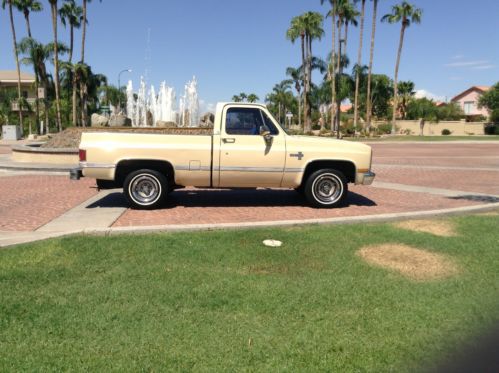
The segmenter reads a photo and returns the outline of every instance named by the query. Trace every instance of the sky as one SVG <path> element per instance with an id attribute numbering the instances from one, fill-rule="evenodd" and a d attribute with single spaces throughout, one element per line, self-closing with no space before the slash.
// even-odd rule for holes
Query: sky
<path id="1" fill-rule="evenodd" d="M 286 78 L 285 71 L 288 66 L 297 67 L 301 62 L 300 42 L 293 44 L 284 37 L 292 18 L 307 11 L 316 11 L 326 15 L 328 8 L 317 0 L 134 0 L 93 0 L 88 7 L 87 41 L 85 55 L 94 72 L 106 74 L 111 84 L 117 85 L 119 71 L 132 68 L 132 73 L 121 73 L 122 86 L 130 79 L 137 88 L 142 75 L 157 88 L 162 81 L 175 88 L 178 96 L 183 94 L 185 84 L 195 75 L 198 81 L 198 90 L 203 110 L 210 109 L 217 101 L 229 101 L 233 95 L 241 92 L 258 94 L 262 102 L 275 84 Z M 421 25 L 411 25 L 405 36 L 399 79 L 413 81 L 419 93 L 441 100 L 447 100 L 473 85 L 492 85 L 499 80 L 499 0 L 413 0 L 409 2 L 424 10 Z M 377 22 L 374 72 L 393 76 L 400 30 L 400 26 Z M 15 69 L 8 12 L 0 9 L 0 70 Z M 49 42 L 53 38 L 48 0 L 41 0 L 46 10 L 31 16 L 33 36 L 40 41 Z M 331 18 L 324 20 L 325 37 L 313 43 L 313 55 L 325 58 L 331 49 Z M 363 63 L 367 65 L 371 32 L 372 2 L 368 0 L 366 4 L 366 23 L 363 53 Z M 348 38 L 348 54 L 351 61 L 356 61 L 360 30 L 351 26 Z M 401 0 L 379 0 L 378 20 Z M 21 14 L 16 11 L 15 23 L 19 40 L 26 35 L 26 26 Z M 76 30 L 75 58 L 79 59 L 82 33 Z M 69 31 L 59 25 L 59 37 L 69 45 Z M 22 71 L 30 71 L 31 67 L 23 66 Z M 315 81 L 322 79 L 315 73 Z"/>

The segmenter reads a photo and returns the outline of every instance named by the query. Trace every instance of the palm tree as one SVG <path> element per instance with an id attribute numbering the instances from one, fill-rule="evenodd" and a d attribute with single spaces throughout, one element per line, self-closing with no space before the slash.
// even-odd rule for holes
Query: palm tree
<path id="1" fill-rule="evenodd" d="M 414 96 L 415 92 L 414 90 L 415 86 L 414 82 L 410 81 L 400 81 L 398 84 L 398 95 L 401 96 L 401 101 L 398 110 L 400 110 L 401 115 L 402 119 L 406 119 L 407 110 L 407 106 L 410 99 Z"/>
<path id="2" fill-rule="evenodd" d="M 358 26 L 358 22 L 357 19 L 360 14 L 353 4 L 349 2 L 348 1 L 345 5 L 343 15 L 343 19 L 345 27 L 345 34 L 344 41 L 345 49 L 345 53 L 347 53 L 348 37 L 348 31 L 349 27 L 348 27 L 350 24 L 356 27 Z"/>
<path id="3" fill-rule="evenodd" d="M 32 37 L 30 24 L 30 20 L 29 18 L 30 12 L 39 12 L 43 10 L 43 6 L 42 5 L 39 1 L 33 0 L 14 0 L 14 4 L 18 10 L 19 11 L 23 13 L 26 22 L 28 35 L 31 39 Z"/>
<path id="4" fill-rule="evenodd" d="M 83 0 L 83 4 L 82 11 L 83 9 L 82 29 L 82 38 L 81 55 L 81 59 L 80 61 L 83 65 L 85 62 L 85 48 L 86 36 L 87 14 L 87 3 L 89 3 L 93 0 Z M 84 119 L 83 126 L 86 126 L 87 107 L 87 103 L 85 98 L 88 91 L 88 87 L 85 87 L 82 80 L 80 84 L 80 96 L 82 111 L 81 115 Z"/>
<path id="5" fill-rule="evenodd" d="M 401 4 L 392 6 L 392 12 L 383 16 L 381 20 L 382 22 L 386 21 L 391 24 L 401 22 L 401 27 L 399 43 L 395 68 L 394 81 L 393 115 L 392 118 L 392 134 L 394 134 L 396 129 L 396 116 L 398 104 L 398 73 L 403 45 L 404 36 L 406 28 L 410 26 L 412 22 L 418 24 L 421 22 L 422 14 L 422 9 L 416 7 L 404 0 Z"/>
<path id="6" fill-rule="evenodd" d="M 317 39 L 321 40 L 322 36 L 324 35 L 324 31 L 322 27 L 323 21 L 323 17 L 320 13 L 316 12 L 308 12 L 303 15 L 304 16 L 305 34 L 307 62 L 306 83 L 305 95 L 308 102 L 308 95 L 311 91 L 312 79 L 311 80 L 312 64 L 312 44 L 313 40 Z M 305 131 L 311 131 L 311 109 L 309 105 L 305 114 Z"/>
<path id="7" fill-rule="evenodd" d="M 259 99 L 259 98 L 256 94 L 252 93 L 247 96 L 247 101 L 251 103 L 257 102 Z"/>
<path id="8" fill-rule="evenodd" d="M 308 103 L 308 95 L 310 92 L 311 83 L 312 45 L 313 40 L 318 39 L 320 40 L 324 34 L 324 31 L 322 27 L 323 17 L 320 13 L 314 12 L 307 12 L 298 17 L 294 17 L 291 22 L 291 25 L 287 32 L 287 38 L 294 42 L 299 36 L 302 41 L 302 65 L 307 67 L 304 70 L 304 100 L 305 126 L 305 131 L 310 131 L 311 127 L 310 114 L 310 109 Z"/>
<path id="9" fill-rule="evenodd" d="M 372 26 L 371 35 L 370 56 L 368 72 L 367 90 L 366 115 L 366 127 L 368 131 L 371 125 L 372 103 L 370 98 L 371 96 L 371 88 L 372 70 L 374 53 L 375 41 L 376 24 L 378 0 L 373 0 L 373 5 Z"/>
<path id="10" fill-rule="evenodd" d="M 58 16 L 58 11 L 57 6 L 58 0 L 49 0 L 51 6 L 52 24 L 54 39 L 54 44 L 53 42 L 54 50 L 54 78 L 55 84 L 56 106 L 56 117 L 57 125 L 59 132 L 62 131 L 61 109 L 60 106 L 60 94 L 59 71 L 58 48 L 57 26 Z"/>
<path id="11" fill-rule="evenodd" d="M 70 33 L 70 38 L 69 61 L 71 64 L 72 60 L 74 45 L 74 29 L 80 29 L 83 18 L 83 11 L 81 7 L 76 4 L 75 0 L 66 0 L 62 6 L 59 10 L 59 15 L 61 19 L 61 23 L 66 27 L 69 23 Z"/>
<path id="12" fill-rule="evenodd" d="M 292 82 L 291 80 L 284 80 L 274 86 L 271 94 L 268 95 L 266 101 L 270 102 L 278 106 L 278 121 L 282 126 L 282 112 L 286 113 L 286 108 L 290 107 L 292 102 L 294 99 L 290 90 Z"/>
<path id="13" fill-rule="evenodd" d="M 301 40 L 301 50 L 302 66 L 305 66 L 306 61 L 305 52 L 305 27 L 302 16 L 296 16 L 291 21 L 291 25 L 286 34 L 287 37 L 293 44 L 299 36 Z M 306 91 L 306 68 L 300 74 L 300 76 L 302 81 L 301 85 Z M 304 94 L 303 99 L 303 105 L 305 114 L 307 111 L 307 101 L 306 94 Z M 301 116 L 300 118 L 300 126 L 301 124 Z"/>
<path id="14" fill-rule="evenodd" d="M 32 65 L 35 73 L 35 84 L 38 88 L 39 84 L 47 90 L 51 86 L 50 75 L 47 73 L 46 62 L 52 59 L 54 52 L 54 47 L 52 43 L 44 45 L 31 38 L 27 37 L 20 42 L 18 46 L 19 51 L 25 56 L 21 61 L 24 65 Z M 67 47 L 62 44 L 58 44 L 58 54 L 67 52 Z M 45 110 L 46 118 L 45 125 L 48 125 L 48 115 L 47 110 Z M 37 119 L 39 108 L 37 99 Z"/>
<path id="15" fill-rule="evenodd" d="M 361 0 L 360 26 L 360 31 L 358 53 L 357 62 L 357 66 L 361 66 L 362 60 L 363 35 L 364 31 L 365 6 L 366 0 Z M 357 130 L 358 120 L 358 100 L 360 85 L 360 73 L 359 69 L 356 69 L 355 83 L 354 106 L 354 129 Z M 355 0 L 358 1 L 360 0 Z"/>
<path id="16" fill-rule="evenodd" d="M 14 0 L 3 0 L 2 4 L 2 8 L 5 9 L 6 5 L 8 5 L 11 29 L 13 44 L 13 48 L 16 64 L 16 68 L 18 79 L 17 86 L 18 90 L 19 118 L 19 124 L 22 131 L 23 125 L 23 121 L 22 106 L 23 100 L 21 92 L 21 81 L 19 60 L 16 35 L 12 6 L 15 5 Z"/>
<path id="17" fill-rule="evenodd" d="M 300 68 L 297 69 L 292 67 L 288 67 L 286 71 L 286 75 L 288 75 L 291 79 L 294 84 L 295 89 L 297 93 L 298 99 L 298 124 L 301 128 L 301 103 L 302 99 L 301 94 L 302 82 L 301 78 L 302 74 Z"/>
<path id="18" fill-rule="evenodd" d="M 38 68 L 37 60 L 39 60 L 39 55 L 43 47 L 40 43 L 36 42 L 33 38 L 28 37 L 22 39 L 18 46 L 19 52 L 26 55 L 25 57 L 21 59 L 21 63 L 25 65 L 32 65 L 35 73 L 35 89 L 38 93 L 39 83 L 39 78 L 40 74 Z M 36 100 L 36 128 L 40 129 L 39 128 L 40 117 L 39 104 L 38 97 Z M 29 129 L 29 133 L 32 134 L 31 123 L 30 121 Z"/>
<path id="19" fill-rule="evenodd" d="M 232 98 L 232 101 L 235 102 L 241 102 L 242 100 L 240 96 L 236 95 L 235 94 Z"/>
<path id="20" fill-rule="evenodd" d="M 331 6 L 331 10 L 328 12 L 328 16 L 331 16 L 332 20 L 332 38 L 331 65 L 331 72 L 332 70 L 331 79 L 332 83 L 331 84 L 332 98 L 331 103 L 332 101 L 331 108 L 331 131 L 334 127 L 335 119 L 335 107 L 334 103 L 336 102 L 336 70 L 334 57 L 336 54 L 336 14 L 337 0 L 328 0 Z M 326 0 L 321 0 L 322 5 Z"/>
<path id="21" fill-rule="evenodd" d="M 247 94 L 243 92 L 239 94 L 239 96 L 243 102 L 247 99 Z"/>

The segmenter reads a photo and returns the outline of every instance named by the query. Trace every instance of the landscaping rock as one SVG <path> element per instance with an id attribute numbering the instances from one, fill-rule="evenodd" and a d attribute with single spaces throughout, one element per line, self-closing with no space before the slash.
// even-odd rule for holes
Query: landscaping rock
<path id="1" fill-rule="evenodd" d="M 106 117 L 98 114 L 97 113 L 93 113 L 91 117 L 91 126 L 94 127 L 103 127 L 107 126 L 109 122 L 109 118 Z"/>
<path id="2" fill-rule="evenodd" d="M 111 116 L 108 123 L 110 127 L 128 127 L 132 125 L 131 119 L 126 116 L 123 114 L 116 114 Z"/>

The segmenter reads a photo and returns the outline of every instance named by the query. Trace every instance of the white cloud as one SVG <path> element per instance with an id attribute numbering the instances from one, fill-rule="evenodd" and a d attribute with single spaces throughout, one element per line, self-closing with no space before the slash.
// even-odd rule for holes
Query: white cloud
<path id="1" fill-rule="evenodd" d="M 473 67 L 485 65 L 489 65 L 490 63 L 490 61 L 486 60 L 479 60 L 475 61 L 465 61 L 448 63 L 443 66 L 450 67 Z"/>
<path id="2" fill-rule="evenodd" d="M 477 70 L 481 70 L 492 69 L 496 67 L 496 66 L 492 64 L 489 64 L 485 65 L 473 66 L 472 69 Z"/>
<path id="3" fill-rule="evenodd" d="M 423 89 L 419 89 L 421 90 L 416 90 L 415 94 L 415 98 L 427 98 L 436 101 L 445 101 L 445 96 L 438 95 Z"/>

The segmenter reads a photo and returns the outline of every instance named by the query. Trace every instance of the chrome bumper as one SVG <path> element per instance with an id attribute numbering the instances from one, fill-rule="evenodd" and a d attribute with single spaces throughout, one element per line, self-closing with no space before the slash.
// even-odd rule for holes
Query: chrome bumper
<path id="1" fill-rule="evenodd" d="M 369 171 L 369 172 L 364 173 L 363 176 L 362 185 L 370 185 L 373 183 L 375 176 L 376 176 L 374 172 Z"/>

